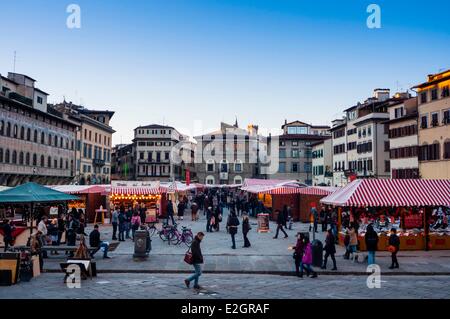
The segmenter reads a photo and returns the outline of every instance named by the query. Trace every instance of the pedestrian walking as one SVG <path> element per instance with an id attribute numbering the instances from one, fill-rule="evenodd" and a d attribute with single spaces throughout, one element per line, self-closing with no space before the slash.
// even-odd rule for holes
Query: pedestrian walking
<path id="1" fill-rule="evenodd" d="M 235 239 L 235 235 L 237 234 L 238 227 L 240 223 L 239 220 L 234 212 L 232 212 L 227 224 L 232 241 L 232 249 L 236 249 Z"/>
<path id="2" fill-rule="evenodd" d="M 186 207 L 185 203 L 182 199 L 178 204 L 178 220 L 183 220 L 184 216 L 184 212 Z"/>
<path id="3" fill-rule="evenodd" d="M 111 222 L 113 227 L 112 240 L 117 240 L 117 236 L 118 222 L 118 215 L 119 217 L 118 207 L 115 207 L 115 208 L 112 213 L 111 218 Z"/>
<path id="4" fill-rule="evenodd" d="M 391 265 L 389 269 L 399 268 L 399 264 L 397 258 L 397 254 L 399 250 L 400 246 L 400 240 L 397 234 L 396 228 L 391 228 L 391 233 L 389 239 L 389 250 L 391 253 L 391 257 L 392 261 Z"/>
<path id="5" fill-rule="evenodd" d="M 248 234 L 251 229 L 248 215 L 244 215 L 243 217 L 242 226 L 242 230 L 243 234 L 244 244 L 243 248 L 248 248 L 251 246 L 250 242 L 248 238 Z"/>
<path id="6" fill-rule="evenodd" d="M 312 206 L 310 214 L 311 218 L 309 219 L 313 222 L 310 225 L 309 231 L 313 230 L 313 231 L 317 233 L 318 225 L 318 218 L 319 216 L 317 211 L 316 206 Z"/>
<path id="7" fill-rule="evenodd" d="M 167 215 L 166 222 L 167 226 L 169 223 L 169 217 L 171 220 L 173 225 L 175 225 L 176 224 L 174 218 L 174 213 L 173 204 L 171 199 L 169 199 L 167 204 L 166 211 Z"/>
<path id="8" fill-rule="evenodd" d="M 374 229 L 372 224 L 367 225 L 367 230 L 365 236 L 365 241 L 368 253 L 368 264 L 370 265 L 375 264 L 375 254 L 377 250 L 378 242 L 378 236 Z"/>
<path id="9" fill-rule="evenodd" d="M 284 223 L 285 225 L 285 220 L 283 212 L 282 214 L 279 210 L 276 210 L 275 213 L 277 213 L 277 228 L 275 236 L 272 238 L 277 239 L 278 237 L 278 235 L 280 230 L 284 233 L 285 237 L 283 238 L 288 238 L 288 235 L 283 228 Z"/>
<path id="10" fill-rule="evenodd" d="M 300 277 L 302 278 L 303 276 L 303 271 L 306 270 L 307 277 L 311 275 L 311 278 L 315 278 L 317 277 L 317 273 L 312 269 L 312 247 L 308 237 L 305 237 L 304 242 L 304 254 L 302 258 Z"/>
<path id="11" fill-rule="evenodd" d="M 287 223 L 289 219 L 289 215 L 288 206 L 286 205 L 284 205 L 282 213 L 283 213 L 284 221 L 284 228 L 287 228 Z"/>
<path id="12" fill-rule="evenodd" d="M 198 219 L 198 207 L 199 207 L 197 203 L 195 202 L 193 202 L 191 206 L 191 215 L 192 221 L 197 221 Z"/>
<path id="13" fill-rule="evenodd" d="M 296 246 L 292 249 L 294 249 L 293 257 L 295 264 L 296 276 L 300 277 L 300 268 L 302 261 L 302 260 L 304 253 L 304 242 L 305 236 L 301 233 L 297 233 L 297 239 Z"/>
<path id="14" fill-rule="evenodd" d="M 322 269 L 326 269 L 328 257 L 331 257 L 333 263 L 333 267 L 332 270 L 337 270 L 336 263 L 335 255 L 336 251 L 335 243 L 335 239 L 331 229 L 329 229 L 325 240 L 325 248 L 324 246 L 325 254 Z"/>
<path id="15" fill-rule="evenodd" d="M 184 281 L 188 289 L 190 286 L 191 281 L 194 281 L 194 288 L 197 289 L 202 289 L 199 285 L 199 277 L 201 276 L 202 272 L 201 266 L 204 262 L 203 257 L 201 250 L 200 244 L 204 237 L 204 233 L 202 232 L 198 232 L 195 237 L 191 245 L 192 260 L 192 264 L 194 268 L 194 274 L 192 275 Z"/>
<path id="16" fill-rule="evenodd" d="M 213 225 L 215 230 L 218 231 L 220 231 L 220 223 L 222 220 L 221 206 L 217 206 L 214 212 L 213 218 L 214 216 L 214 221 Z"/>

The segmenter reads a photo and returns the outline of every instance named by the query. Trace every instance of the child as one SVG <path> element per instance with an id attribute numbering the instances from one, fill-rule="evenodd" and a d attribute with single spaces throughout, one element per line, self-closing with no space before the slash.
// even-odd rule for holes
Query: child
<path id="1" fill-rule="evenodd" d="M 388 268 L 390 269 L 399 268 L 399 264 L 397 258 L 397 254 L 399 250 L 400 242 L 399 238 L 396 233 L 396 229 L 392 227 L 391 232 L 389 239 L 389 246 L 392 246 L 393 250 L 391 252 L 391 256 L 392 262 L 390 267 Z"/>

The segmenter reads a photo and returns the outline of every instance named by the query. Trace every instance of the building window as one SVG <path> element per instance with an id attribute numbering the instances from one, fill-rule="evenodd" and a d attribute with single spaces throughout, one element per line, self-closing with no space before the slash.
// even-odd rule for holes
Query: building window
<path id="1" fill-rule="evenodd" d="M 165 152 L 165 160 L 169 160 L 170 158 L 170 152 Z"/>
<path id="2" fill-rule="evenodd" d="M 235 172 L 242 172 L 242 162 L 240 161 L 236 161 L 234 165 L 234 168 Z"/>
<path id="3" fill-rule="evenodd" d="M 291 152 L 292 158 L 299 158 L 299 150 L 297 149 L 292 149 Z"/>
<path id="4" fill-rule="evenodd" d="M 298 141 L 292 141 L 292 146 L 298 146 Z"/>
<path id="5" fill-rule="evenodd" d="M 279 152 L 279 158 L 286 158 L 286 149 L 280 149 Z"/>
<path id="6" fill-rule="evenodd" d="M 442 123 L 445 125 L 450 124 L 450 110 L 445 110 L 443 113 L 443 119 Z"/>
<path id="7" fill-rule="evenodd" d="M 17 164 L 17 152 L 14 150 L 12 153 L 12 164 Z"/>
<path id="8" fill-rule="evenodd" d="M 139 152 L 139 158 L 140 160 L 144 160 L 144 152 Z"/>
<path id="9" fill-rule="evenodd" d="M 22 152 L 20 152 L 19 157 L 19 164 L 22 165 L 24 164 L 24 153 Z M 1 159 L 0 161 L 1 163 Z"/>
<path id="10" fill-rule="evenodd" d="M 292 163 L 292 171 L 293 173 L 297 173 L 298 171 L 299 166 L 298 163 Z"/>
<path id="11" fill-rule="evenodd" d="M 37 155 L 35 154 L 33 154 L 33 159 L 32 164 L 33 166 L 37 166 Z"/>
<path id="12" fill-rule="evenodd" d="M 437 111 L 436 113 L 432 113 L 431 118 L 431 126 L 434 127 L 438 126 L 439 124 L 439 119 Z"/>
<path id="13" fill-rule="evenodd" d="M 287 131 L 289 135 L 290 134 L 308 134 L 308 132 L 307 127 L 301 126 L 295 126 L 293 127 L 288 127 Z"/>
<path id="14" fill-rule="evenodd" d="M 48 156 L 47 163 L 47 167 L 50 168 L 51 168 L 51 156 Z"/>
<path id="15" fill-rule="evenodd" d="M 43 132 L 41 132 L 41 144 L 45 144 L 45 133 Z"/>
<path id="16" fill-rule="evenodd" d="M 7 149 L 5 152 L 5 157 L 4 162 L 8 164 L 9 164 L 10 160 L 10 151 Z"/>
<path id="17" fill-rule="evenodd" d="M 404 108 L 402 107 L 398 108 L 397 108 L 394 110 L 395 116 L 396 119 L 402 117 L 403 117 L 404 113 Z"/>
<path id="18" fill-rule="evenodd" d="M 39 96 L 37 98 L 37 103 L 39 104 L 43 104 L 43 98 Z"/>
<path id="19" fill-rule="evenodd" d="M 26 153 L 26 161 L 25 162 L 27 166 L 30 165 L 30 153 Z"/>
<path id="20" fill-rule="evenodd" d="M 438 99 L 438 89 L 436 88 L 434 89 L 432 89 L 431 92 L 431 100 L 433 101 Z"/>
<path id="21" fill-rule="evenodd" d="M 214 172 L 215 170 L 215 164 L 213 160 L 208 160 L 207 164 L 206 165 L 206 171 L 209 172 Z"/>
<path id="22" fill-rule="evenodd" d="M 444 153 L 443 155 L 444 159 L 450 159 L 450 140 L 448 140 L 444 142 Z"/>
<path id="23" fill-rule="evenodd" d="M 3 135 L 4 133 L 4 122 L 2 119 L 0 122 L 0 135 Z"/>
<path id="24" fill-rule="evenodd" d="M 390 161 L 386 160 L 388 161 L 385 161 L 385 168 L 384 172 L 390 172 Z"/>
<path id="25" fill-rule="evenodd" d="M 43 167 L 45 166 L 45 159 L 44 155 L 41 155 L 40 162 L 40 166 Z"/>
<path id="26" fill-rule="evenodd" d="M 285 173 L 286 171 L 286 163 L 282 162 L 280 162 L 279 165 L 279 173 Z"/>
<path id="27" fill-rule="evenodd" d="M 213 185 L 215 184 L 215 180 L 214 176 L 210 176 L 212 175 L 208 176 L 207 175 L 205 182 L 206 180 L 206 184 L 209 185 Z"/>
<path id="28" fill-rule="evenodd" d="M 234 184 L 235 184 L 237 185 L 242 184 L 242 177 L 240 176 L 235 176 L 234 179 Z"/>
<path id="29" fill-rule="evenodd" d="M 223 173 L 228 173 L 228 162 L 227 164 L 226 160 L 225 160 L 221 162 L 220 167 L 220 172 Z"/>
<path id="30" fill-rule="evenodd" d="M 38 142 L 38 132 L 39 131 L 35 130 L 34 131 L 33 141 L 36 143 Z M 28 136 L 28 131 L 27 134 Z"/>
<path id="31" fill-rule="evenodd" d="M 427 115 L 423 115 L 422 117 L 421 115 L 421 128 L 424 129 L 428 128 L 428 117 Z"/>
<path id="32" fill-rule="evenodd" d="M 6 129 L 6 136 L 9 137 L 11 136 L 11 123 L 9 122 L 7 122 Z"/>
<path id="33" fill-rule="evenodd" d="M 285 146 L 285 141 L 279 141 L 279 146 Z"/>
<path id="34" fill-rule="evenodd" d="M 22 141 L 25 137 L 25 128 L 22 126 L 20 130 L 20 139 L 22 139 Z"/>
<path id="35" fill-rule="evenodd" d="M 426 103 L 427 103 L 427 92 L 425 91 L 426 92 L 422 92 L 420 95 L 421 104 Z"/>

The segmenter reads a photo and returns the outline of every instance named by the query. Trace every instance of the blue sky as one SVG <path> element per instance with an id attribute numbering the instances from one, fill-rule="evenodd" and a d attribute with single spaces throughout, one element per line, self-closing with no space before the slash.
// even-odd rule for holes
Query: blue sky
<path id="1" fill-rule="evenodd" d="M 0 50 L 0 73 L 5 74 L 13 69 L 13 51 L 17 51 L 16 71 L 27 74 L 38 80 L 38 87 L 50 93 L 49 102 L 68 100 L 93 108 L 117 111 L 112 123 L 117 132 L 113 138 L 113 143 L 130 142 L 135 126 L 165 122 L 194 135 L 194 122 L 202 121 L 202 130 L 216 129 L 220 121 L 233 122 L 236 115 L 241 126 L 253 123 L 265 128 L 279 128 L 285 119 L 291 121 L 296 119 L 315 124 L 327 124 L 349 106 L 370 96 L 374 88 L 406 89 L 425 80 L 426 75 L 450 67 L 450 25 L 448 21 L 450 2 L 445 0 L 432 2 L 397 0 L 382 1 L 342 0 L 319 1 L 247 0 L 238 1 L 204 0 L 127 1 L 123 0 L 17 0 L 2 3 L 0 14 L 3 28 Z M 81 29 L 75 30 L 66 28 L 66 8 L 71 2 L 81 6 Z M 368 29 L 366 8 L 371 2 L 381 6 L 382 29 Z"/>

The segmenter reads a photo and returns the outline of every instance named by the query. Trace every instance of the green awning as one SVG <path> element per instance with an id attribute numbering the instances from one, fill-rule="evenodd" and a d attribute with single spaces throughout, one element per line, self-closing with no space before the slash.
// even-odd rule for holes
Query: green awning
<path id="1" fill-rule="evenodd" d="M 41 185 L 34 183 L 30 182 L 1 192 L 0 193 L 0 203 L 28 203 L 51 202 L 61 202 L 73 200 L 78 200 L 79 198 L 75 196 L 63 193 Z"/>

